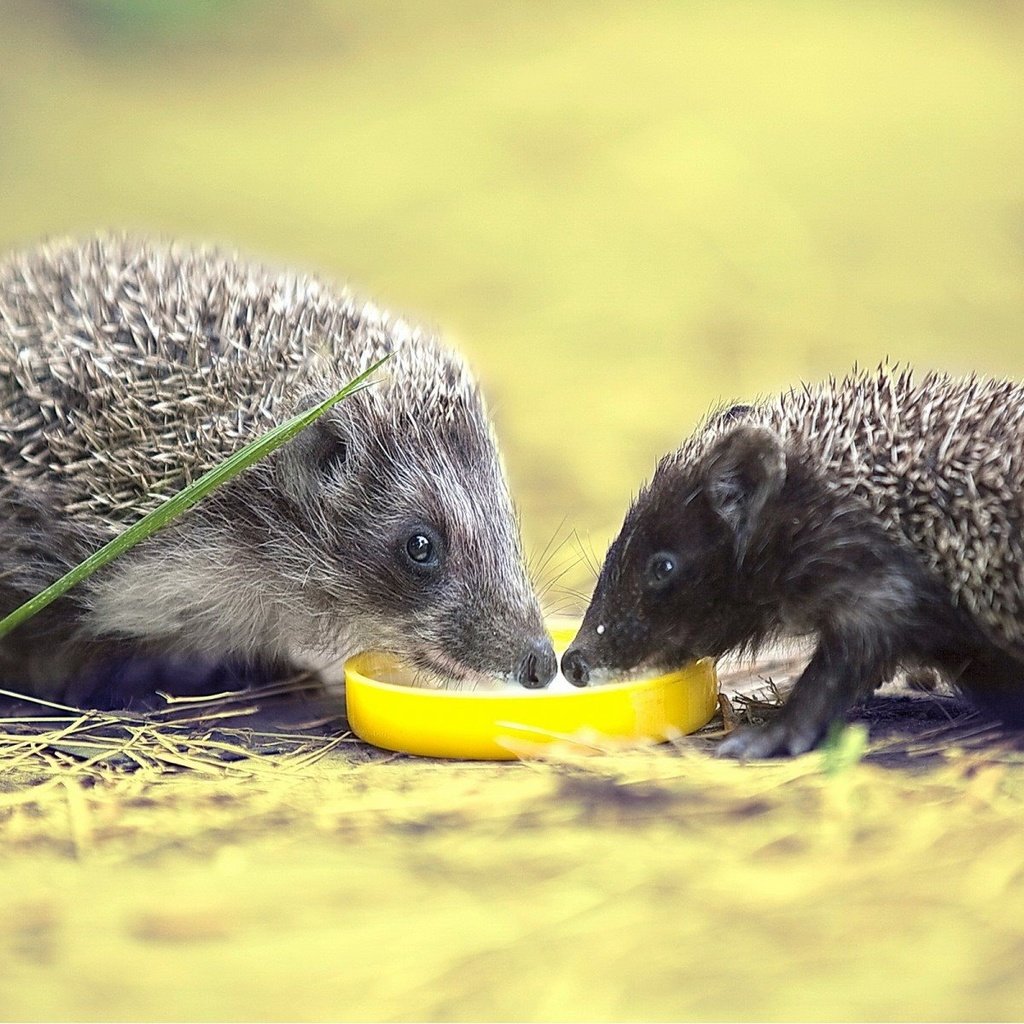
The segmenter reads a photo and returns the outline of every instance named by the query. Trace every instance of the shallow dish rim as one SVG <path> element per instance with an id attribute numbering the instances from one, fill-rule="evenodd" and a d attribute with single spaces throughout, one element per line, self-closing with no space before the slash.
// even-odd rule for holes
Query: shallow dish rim
<path id="1" fill-rule="evenodd" d="M 570 691 L 563 690 L 552 692 L 546 688 L 532 689 L 511 684 L 505 688 L 489 690 L 461 690 L 419 687 L 407 684 L 394 683 L 376 679 L 362 671 L 358 666 L 361 660 L 368 657 L 381 657 L 399 659 L 384 652 L 368 651 L 352 657 L 346 663 L 346 686 L 353 682 L 360 686 L 366 686 L 422 698 L 467 700 L 471 701 L 493 699 L 535 700 L 546 698 L 552 700 L 563 698 L 570 699 L 604 693 L 614 693 L 657 685 L 666 685 L 678 677 L 687 675 L 692 667 L 710 659 L 697 659 L 670 671 L 614 682 L 577 687 Z"/>

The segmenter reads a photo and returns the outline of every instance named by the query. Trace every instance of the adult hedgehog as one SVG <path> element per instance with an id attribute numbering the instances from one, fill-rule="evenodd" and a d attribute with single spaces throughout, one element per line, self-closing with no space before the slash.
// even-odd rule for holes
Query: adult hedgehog
<path id="1" fill-rule="evenodd" d="M 182 249 L 102 236 L 82 244 L 62 243 L 11 257 L 0 268 L 0 611 L 8 612 L 170 495 L 265 430 L 332 393 L 385 354 L 391 355 L 376 385 L 343 402 L 278 452 L 239 476 L 183 516 L 0 641 L 0 680 L 59 698 L 70 678 L 115 653 L 174 653 L 333 670 L 349 653 L 370 646 L 400 653 L 430 677 L 450 677 L 471 685 L 484 677 L 511 677 L 528 686 L 546 685 L 557 667 L 523 563 L 515 516 L 480 392 L 461 360 L 433 338 L 311 278 L 272 271 L 214 251 Z"/>
<path id="2" fill-rule="evenodd" d="M 596 668 L 660 667 L 758 645 L 777 635 L 815 635 L 818 647 L 777 719 L 765 728 L 738 730 L 719 747 L 726 756 L 759 757 L 802 753 L 817 744 L 832 721 L 903 665 L 930 665 L 942 669 L 981 704 L 1008 722 L 1024 724 L 1024 392 L 1017 383 L 931 374 L 920 382 L 882 369 L 714 415 L 677 451 L 661 461 L 652 480 L 634 504 L 608 554 L 580 633 L 563 658 L 563 672 L 581 686 Z"/>

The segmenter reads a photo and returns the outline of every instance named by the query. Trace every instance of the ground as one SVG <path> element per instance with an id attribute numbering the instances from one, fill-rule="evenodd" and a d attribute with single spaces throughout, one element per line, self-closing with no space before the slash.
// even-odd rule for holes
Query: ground
<path id="1" fill-rule="evenodd" d="M 326 274 L 441 329 L 470 356 L 490 398 L 532 560 L 551 611 L 579 609 L 632 492 L 708 408 L 886 359 L 952 371 L 1024 375 L 1024 20 L 1020 5 L 996 0 L 850 4 L 832 0 L 723 4 L 298 3 L 129 0 L 12 0 L 0 15 L 0 242 L 6 248 L 48 236 L 117 226 L 219 242 Z M 40 747 L 5 729 L 0 767 L 0 1003 L 5 1018 L 1016 1019 L 1024 1005 L 1024 766 L 1015 744 L 940 696 L 878 699 L 866 708 L 871 744 L 857 730 L 796 761 L 742 766 L 714 760 L 703 737 L 659 749 L 597 753 L 562 749 L 545 761 L 491 765 L 427 762 L 372 752 L 345 735 L 334 706 L 305 722 L 306 738 L 216 732 L 204 740 L 137 722 L 97 749 L 83 724 Z M 749 672 L 783 680 L 785 667 L 766 663 Z"/>
<path id="2" fill-rule="evenodd" d="M 540 760 L 494 764 L 433 761 L 388 754 L 360 744 L 338 719 L 338 702 L 312 693 L 282 695 L 266 690 L 175 706 L 151 716 L 68 716 L 60 724 L 9 722 L 0 750 L 6 769 L 0 803 L 8 884 L 0 901 L 0 1000 L 8 1018 L 361 1019 L 1012 1019 L 1020 1005 L 1024 872 L 1018 846 L 1024 770 L 1018 739 L 1003 734 L 951 696 L 898 690 L 871 699 L 826 750 L 791 761 L 745 767 L 712 757 L 724 720 L 670 746 L 636 749 L 559 746 Z M 778 658 L 722 671 L 732 719 L 771 715 L 777 697 L 768 680 L 784 691 L 799 661 Z"/>

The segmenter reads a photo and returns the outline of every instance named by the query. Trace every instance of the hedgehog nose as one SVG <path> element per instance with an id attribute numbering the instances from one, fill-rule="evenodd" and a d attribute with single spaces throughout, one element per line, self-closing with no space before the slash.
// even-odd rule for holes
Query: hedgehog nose
<path id="1" fill-rule="evenodd" d="M 526 651 L 517 664 L 515 674 L 517 681 L 523 686 L 529 688 L 543 688 L 549 684 L 557 671 L 558 663 L 550 642 L 545 639 L 535 639 L 529 642 Z"/>
<path id="2" fill-rule="evenodd" d="M 561 666 L 563 675 L 574 685 L 580 687 L 586 686 L 590 678 L 590 668 L 585 655 L 580 648 L 570 648 L 562 656 Z"/>

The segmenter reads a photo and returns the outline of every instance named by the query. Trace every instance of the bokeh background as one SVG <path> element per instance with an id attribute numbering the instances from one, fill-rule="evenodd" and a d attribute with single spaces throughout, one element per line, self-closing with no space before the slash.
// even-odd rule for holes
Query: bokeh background
<path id="1" fill-rule="evenodd" d="M 582 550 L 601 555 L 635 489 L 709 408 L 886 359 L 954 371 L 1024 375 L 1024 6 L 1012 0 L 683 2 L 340 2 L 317 0 L 8 0 L 0 6 L 0 249 L 98 228 L 123 228 L 222 244 L 344 281 L 381 304 L 437 327 L 469 356 L 489 394 L 532 555 L 555 543 L 549 571 L 584 593 L 591 583 Z M 1024 867 L 1020 845 L 1024 771 L 982 749 L 917 774 L 862 765 L 824 775 L 816 758 L 749 769 L 675 754 L 597 763 L 581 776 L 527 765 L 493 769 L 407 761 L 210 765 L 166 778 L 151 765 L 116 778 L 74 765 L 32 776 L 34 788 L 0 779 L 0 1006 L 10 1019 L 325 1018 L 400 1019 L 1015 1019 L 1024 1003 Z"/>
<path id="2" fill-rule="evenodd" d="M 1011 1 L 885 3 L 789 0 L 755 3 L 400 3 L 237 0 L 9 0 L 0 16 L 0 238 L 3 247 L 110 226 L 220 243 L 328 275 L 447 334 L 471 358 L 491 397 L 531 552 L 573 527 L 600 556 L 633 491 L 714 402 L 768 392 L 886 358 L 925 367 L 1019 375 L 1024 365 L 1024 7 Z"/>

